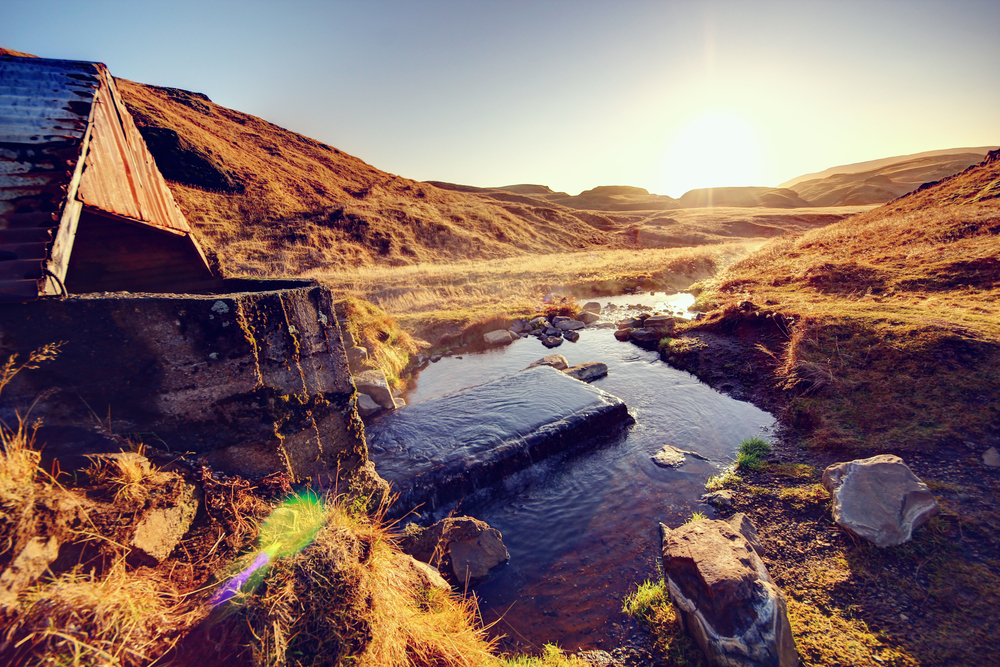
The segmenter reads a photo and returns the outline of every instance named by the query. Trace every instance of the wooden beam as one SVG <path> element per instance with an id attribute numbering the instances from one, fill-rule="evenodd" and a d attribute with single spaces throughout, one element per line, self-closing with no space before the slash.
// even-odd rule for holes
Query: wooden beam
<path id="1" fill-rule="evenodd" d="M 89 148 L 97 99 L 101 92 L 99 87 L 95 92 L 90 109 L 86 131 L 83 137 L 78 161 L 67 190 L 66 199 L 50 258 L 46 264 L 46 269 L 58 278 L 58 283 L 64 283 L 83 205 L 78 199 L 77 195 Z M 42 295 L 54 295 L 62 293 L 61 286 L 49 276 L 45 276 L 44 284 L 41 290 Z"/>

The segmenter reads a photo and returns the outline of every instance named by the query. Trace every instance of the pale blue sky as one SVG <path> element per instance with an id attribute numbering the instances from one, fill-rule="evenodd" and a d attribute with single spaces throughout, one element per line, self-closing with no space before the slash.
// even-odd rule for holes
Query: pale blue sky
<path id="1" fill-rule="evenodd" d="M 329 143 L 381 169 L 419 180 L 440 180 L 483 186 L 535 182 L 573 193 L 599 185 L 628 184 L 677 197 L 692 186 L 769 185 L 835 165 L 941 148 L 1000 144 L 1000 2 L 838 1 L 757 2 L 519 1 L 212 2 L 183 0 L 152 2 L 5 0 L 0 11 L 0 45 L 46 57 L 102 61 L 115 76 L 202 92 L 217 102 Z"/>

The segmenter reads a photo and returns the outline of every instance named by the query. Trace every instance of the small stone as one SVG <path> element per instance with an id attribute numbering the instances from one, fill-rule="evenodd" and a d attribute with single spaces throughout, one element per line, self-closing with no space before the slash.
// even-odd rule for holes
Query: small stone
<path id="1" fill-rule="evenodd" d="M 625 341 L 629 339 L 631 332 L 631 330 L 627 328 L 619 329 L 614 332 L 615 338 L 620 341 Z"/>
<path id="2" fill-rule="evenodd" d="M 548 355 L 532 363 L 523 370 L 525 370 L 539 366 L 550 366 L 559 370 L 565 370 L 569 365 L 567 359 L 562 354 L 551 354 L 553 355 Z"/>
<path id="3" fill-rule="evenodd" d="M 54 537 L 39 537 L 31 538 L 0 576 L 0 609 L 15 607 L 18 595 L 44 573 L 52 562 L 57 558 L 59 551 L 59 541 Z"/>
<path id="4" fill-rule="evenodd" d="M 198 487 L 179 478 L 180 492 L 171 505 L 147 511 L 136 527 L 132 542 L 132 546 L 135 552 L 158 563 L 167 558 L 187 532 L 192 523 L 200 505 Z"/>
<path id="5" fill-rule="evenodd" d="M 587 311 L 581 311 L 577 316 L 577 320 L 586 324 L 591 324 L 597 322 L 600 318 L 597 314 Z"/>
<path id="6" fill-rule="evenodd" d="M 652 461 L 658 466 L 667 468 L 678 467 L 682 465 L 685 461 L 684 453 L 676 448 L 666 445 L 651 456 Z"/>
<path id="7" fill-rule="evenodd" d="M 544 335 L 541 339 L 543 345 L 548 348 L 553 348 L 558 346 L 562 344 L 563 340 L 561 337 Z"/>
<path id="8" fill-rule="evenodd" d="M 991 447 L 985 451 L 982 457 L 984 464 L 990 467 L 1000 467 L 1000 453 L 995 447 Z"/>
<path id="9" fill-rule="evenodd" d="M 733 499 L 733 491 L 726 489 L 720 490 L 705 494 L 701 498 L 702 501 L 716 507 L 727 507 L 732 505 Z"/>
<path id="10" fill-rule="evenodd" d="M 598 302 L 592 301 L 588 302 L 582 306 L 582 310 L 587 312 L 596 313 L 601 313 L 601 304 Z"/>
<path id="11" fill-rule="evenodd" d="M 563 336 L 566 340 L 571 342 L 575 342 L 579 340 L 580 336 L 579 332 L 574 330 L 570 330 L 564 332 Z"/>
<path id="12" fill-rule="evenodd" d="M 607 363 L 599 362 L 585 362 L 565 369 L 564 372 L 568 375 L 582 381 L 589 382 L 598 379 L 607 375 L 608 371 Z"/>
<path id="13" fill-rule="evenodd" d="M 363 393 L 359 393 L 356 406 L 359 416 L 363 418 L 363 419 L 377 414 L 384 409 L 368 395 Z"/>

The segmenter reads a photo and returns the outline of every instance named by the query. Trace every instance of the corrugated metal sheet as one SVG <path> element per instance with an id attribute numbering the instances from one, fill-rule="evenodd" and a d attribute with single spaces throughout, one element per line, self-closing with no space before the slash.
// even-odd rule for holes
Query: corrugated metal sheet
<path id="1" fill-rule="evenodd" d="M 0 57 L 0 302 L 36 298 L 44 264 L 66 201 L 67 192 L 81 157 L 82 141 L 88 125 L 92 103 L 101 81 L 101 71 L 92 63 L 22 58 Z"/>
<path id="2" fill-rule="evenodd" d="M 0 302 L 37 299 L 46 266 L 63 278 L 69 259 L 81 204 L 175 234 L 190 235 L 191 229 L 182 215 L 132 119 L 119 96 L 113 79 L 103 64 L 0 56 Z"/>
<path id="3" fill-rule="evenodd" d="M 79 197 L 84 204 L 117 215 L 181 233 L 190 233 L 191 229 L 180 211 L 131 117 L 120 98 L 110 75 L 103 71 L 103 84 L 97 96 L 93 119 L 91 142 L 80 187 Z"/>

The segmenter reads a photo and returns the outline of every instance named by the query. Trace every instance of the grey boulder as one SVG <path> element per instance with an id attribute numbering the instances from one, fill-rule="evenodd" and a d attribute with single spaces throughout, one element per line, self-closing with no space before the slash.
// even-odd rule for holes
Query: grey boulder
<path id="1" fill-rule="evenodd" d="M 879 455 L 874 457 L 831 465 L 823 472 L 822 484 L 833 496 L 833 517 L 836 523 L 849 532 L 882 547 L 898 545 L 911 539 L 913 530 L 925 523 L 939 511 L 939 506 L 926 484 L 916 477 L 899 457 L 891 455 Z"/>
<path id="2" fill-rule="evenodd" d="M 494 330 L 483 335 L 484 342 L 490 346 L 501 346 L 510 344 L 517 337 L 507 330 Z"/>
<path id="3" fill-rule="evenodd" d="M 384 372 L 378 369 L 370 369 L 354 375 L 354 379 L 357 390 L 360 393 L 366 394 L 384 409 L 394 409 L 395 405 Z"/>

